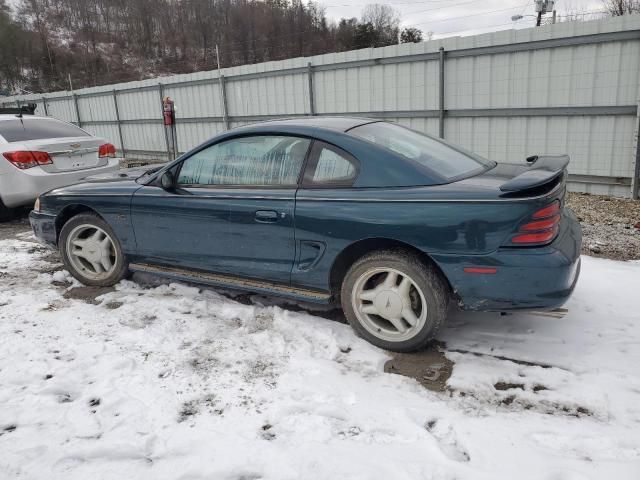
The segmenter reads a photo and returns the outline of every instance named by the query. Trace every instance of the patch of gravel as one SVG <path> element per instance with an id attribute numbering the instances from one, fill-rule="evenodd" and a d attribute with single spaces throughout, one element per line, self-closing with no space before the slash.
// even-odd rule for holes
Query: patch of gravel
<path id="1" fill-rule="evenodd" d="M 640 201 L 636 201 L 606 196 L 575 193 L 568 193 L 567 204 L 576 214 L 582 225 L 583 239 L 583 245 L 582 252 L 587 255 L 618 260 L 640 260 Z"/>

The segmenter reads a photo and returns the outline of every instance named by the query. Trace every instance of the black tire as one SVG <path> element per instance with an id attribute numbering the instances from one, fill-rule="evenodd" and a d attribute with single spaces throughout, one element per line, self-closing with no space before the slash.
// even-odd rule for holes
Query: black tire
<path id="1" fill-rule="evenodd" d="M 0 222 L 6 222 L 15 218 L 16 214 L 16 210 L 12 208 L 6 207 L 2 201 L 1 199 L 0 201 Z"/>
<path id="2" fill-rule="evenodd" d="M 434 267 L 426 264 L 414 254 L 401 250 L 385 250 L 370 253 L 357 260 L 348 271 L 343 280 L 341 290 L 341 300 L 342 308 L 349 323 L 358 335 L 380 348 L 397 352 L 407 352 L 421 349 L 434 339 L 447 317 L 450 292 L 445 281 Z M 397 272 L 401 287 L 404 276 L 410 279 L 411 300 L 421 310 L 426 307 L 426 313 L 419 315 L 420 320 L 413 326 L 403 321 L 403 328 L 407 328 L 407 332 L 398 331 L 398 339 L 380 338 L 371 332 L 376 331 L 378 335 L 385 336 L 384 323 L 389 321 L 377 315 L 365 315 L 360 311 L 356 314 L 356 304 L 364 303 L 354 297 L 354 285 L 373 285 L 373 288 L 382 287 L 374 282 L 382 283 L 376 276 L 386 275 L 384 269 Z M 376 270 L 383 271 L 370 277 Z M 391 305 L 387 296 L 386 307 Z M 381 324 L 383 329 L 377 328 L 377 324 Z M 373 306 L 377 300 L 371 300 Z M 422 306 L 423 300 L 427 305 Z M 404 311 L 404 305 L 400 309 Z M 391 333 L 387 337 L 395 335 Z"/>
<path id="3" fill-rule="evenodd" d="M 128 264 L 122 250 L 119 240 L 109 225 L 97 215 L 89 213 L 83 213 L 75 216 L 65 223 L 60 234 L 58 244 L 60 253 L 64 264 L 67 270 L 78 280 L 82 283 L 89 286 L 113 286 L 128 274 Z M 69 236 L 77 227 L 88 225 L 96 227 L 100 229 L 110 237 L 112 243 L 115 260 L 113 263 L 113 270 L 106 272 L 104 278 L 90 278 L 81 270 L 76 267 L 76 263 L 70 259 L 70 254 L 68 251 L 68 244 Z"/>

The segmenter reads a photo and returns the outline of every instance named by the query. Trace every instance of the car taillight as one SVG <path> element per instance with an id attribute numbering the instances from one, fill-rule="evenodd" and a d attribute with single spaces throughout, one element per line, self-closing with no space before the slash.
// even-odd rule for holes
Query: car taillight
<path id="1" fill-rule="evenodd" d="M 531 217 L 535 219 L 551 217 L 557 214 L 559 214 L 560 210 L 560 204 L 558 200 L 549 205 L 535 212 Z"/>
<path id="2" fill-rule="evenodd" d="M 533 213 L 530 221 L 520 226 L 520 232 L 511 238 L 511 243 L 519 245 L 528 246 L 542 245 L 551 242 L 557 236 L 560 219 L 560 202 L 557 200 L 551 204 Z"/>
<path id="3" fill-rule="evenodd" d="M 115 145 L 108 143 L 104 144 L 99 147 L 99 156 L 100 158 L 107 157 L 115 157 L 116 153 Z"/>
<path id="4" fill-rule="evenodd" d="M 11 152 L 4 152 L 3 155 L 8 161 L 18 168 L 24 170 L 40 165 L 52 164 L 53 163 L 51 158 L 47 152 L 37 151 L 15 151 Z"/>

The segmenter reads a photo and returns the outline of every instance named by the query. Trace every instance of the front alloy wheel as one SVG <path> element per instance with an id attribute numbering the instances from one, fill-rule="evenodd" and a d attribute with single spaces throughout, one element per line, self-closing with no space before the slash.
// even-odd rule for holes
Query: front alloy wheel
<path id="1" fill-rule="evenodd" d="M 117 259 L 117 252 L 113 241 L 109 235 L 103 230 L 95 225 L 87 224 L 81 224 L 74 228 L 68 235 L 66 249 L 68 253 L 69 260 L 76 270 L 86 277 L 91 280 L 103 280 L 109 277 L 114 271 Z"/>
<path id="2" fill-rule="evenodd" d="M 119 242 L 115 234 L 108 224 L 95 214 L 87 213 L 82 213 L 70 219 L 62 228 L 59 239 L 60 252 L 65 266 L 73 276 L 85 285 L 96 286 L 112 286 L 125 276 L 128 268 Z"/>

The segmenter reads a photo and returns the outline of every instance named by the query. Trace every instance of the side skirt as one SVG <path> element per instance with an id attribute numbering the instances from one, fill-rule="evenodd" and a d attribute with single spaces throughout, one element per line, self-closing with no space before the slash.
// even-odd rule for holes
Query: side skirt
<path id="1" fill-rule="evenodd" d="M 325 292 L 305 289 L 256 280 L 179 268 L 139 263 L 132 263 L 128 265 L 130 271 L 149 273 L 178 280 L 228 288 L 284 297 L 307 302 L 326 304 L 331 302 L 331 295 Z"/>

